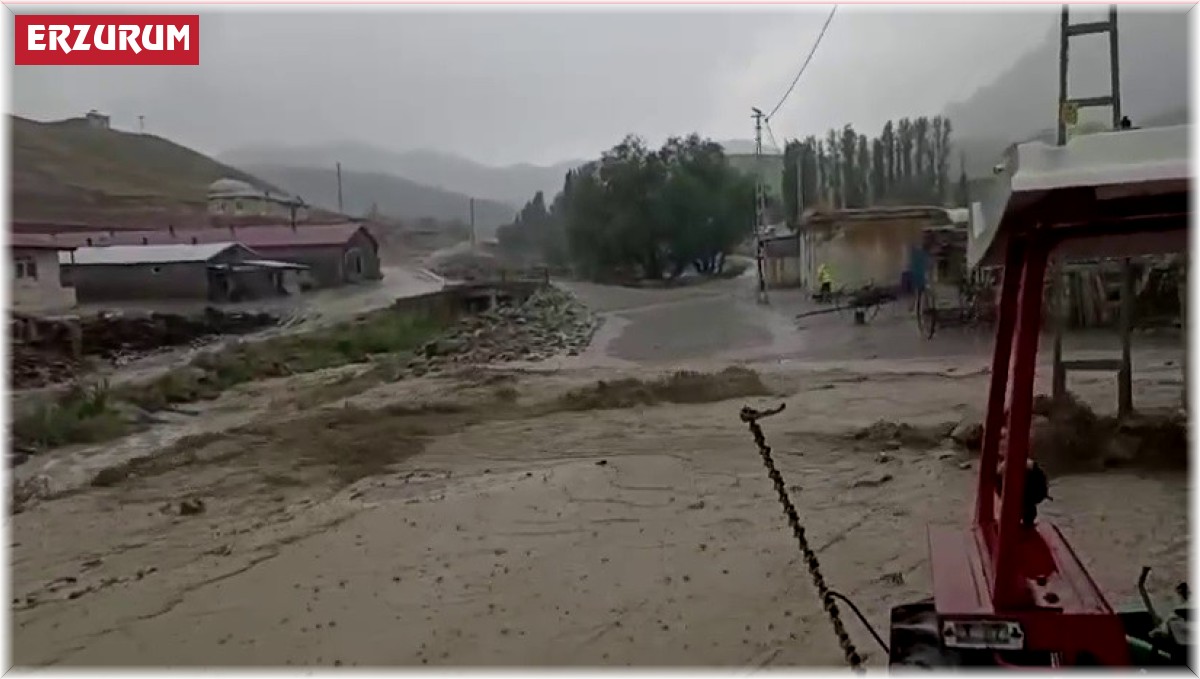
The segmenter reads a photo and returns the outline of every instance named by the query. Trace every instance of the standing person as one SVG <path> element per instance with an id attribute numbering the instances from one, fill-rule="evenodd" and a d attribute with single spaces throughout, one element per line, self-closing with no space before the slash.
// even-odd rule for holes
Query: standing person
<path id="1" fill-rule="evenodd" d="M 819 285 L 819 294 L 821 301 L 828 301 L 832 293 L 832 285 L 833 279 L 829 267 L 825 262 L 819 265 L 817 274 Z"/>
<path id="2" fill-rule="evenodd" d="M 913 290 L 918 296 L 924 292 L 926 287 L 926 280 L 927 254 L 923 248 L 919 246 L 913 246 L 910 255 L 911 264 L 910 269 L 911 283 Z"/>

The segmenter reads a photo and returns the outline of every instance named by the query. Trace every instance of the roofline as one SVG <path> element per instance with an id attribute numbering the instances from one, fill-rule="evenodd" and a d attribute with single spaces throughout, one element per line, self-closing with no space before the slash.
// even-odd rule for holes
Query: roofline
<path id="1" fill-rule="evenodd" d="M 180 264 L 208 264 L 210 260 L 234 248 L 239 248 L 255 255 L 260 255 L 257 251 L 244 244 L 236 242 L 227 242 L 224 246 L 207 257 L 202 259 L 170 260 L 145 260 L 133 262 L 83 262 L 69 261 L 61 264 L 72 266 L 134 266 Z M 84 246 L 73 250 L 111 250 L 115 248 L 126 248 L 137 249 L 158 247 L 163 248 L 197 248 L 222 244 L 220 243 L 173 243 L 169 244 Z"/>
<path id="2" fill-rule="evenodd" d="M 1062 242 L 1085 237 L 1090 252 L 1106 251 L 1104 243 L 1111 231 L 1113 251 L 1131 247 L 1145 251 L 1152 243 L 1137 244 L 1127 235 L 1116 238 L 1113 221 L 1124 220 L 1132 230 L 1144 210 L 1146 218 L 1159 214 L 1162 198 L 1173 202 L 1165 214 L 1177 220 L 1182 210 L 1190 214 L 1191 160 L 1188 145 L 1191 134 L 1190 124 L 1099 133 L 1072 138 L 1064 147 L 1037 141 L 1019 145 L 998 168 L 994 180 L 985 184 L 972 204 L 968 262 L 971 267 L 1001 263 L 1010 230 L 1035 221 L 1045 228 L 1064 227 L 1055 237 Z M 1124 205 L 1128 212 L 1121 215 L 1107 215 L 1116 205 Z M 1072 247 L 1060 247 L 1061 256 L 1069 257 Z M 1086 227 L 1102 223 L 1109 225 L 1103 231 Z M 1156 241 L 1154 247 L 1165 247 L 1166 241 Z M 1072 205 L 1073 211 L 1065 210 L 1063 205 Z"/>

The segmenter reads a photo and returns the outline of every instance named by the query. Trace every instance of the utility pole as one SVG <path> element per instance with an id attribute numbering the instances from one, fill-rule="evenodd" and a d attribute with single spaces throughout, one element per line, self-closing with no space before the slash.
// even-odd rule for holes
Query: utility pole
<path id="1" fill-rule="evenodd" d="M 757 300 L 759 304 L 768 304 L 765 273 L 765 248 L 763 240 L 765 214 L 762 159 L 762 122 L 764 118 L 762 111 L 756 108 L 752 108 L 752 116 L 755 122 L 755 158 L 756 172 L 755 235 L 756 262 L 758 285 Z"/>
<path id="2" fill-rule="evenodd" d="M 476 244 L 475 209 L 475 200 L 472 196 L 469 200 L 470 230 L 470 243 L 473 248 Z"/>
<path id="3" fill-rule="evenodd" d="M 337 202 L 339 214 L 344 214 L 343 209 L 343 201 L 342 182 L 341 165 L 339 161 L 336 164 L 337 190 Z"/>
<path id="4" fill-rule="evenodd" d="M 139 134 L 144 134 L 144 115 L 138 115 L 139 129 Z"/>

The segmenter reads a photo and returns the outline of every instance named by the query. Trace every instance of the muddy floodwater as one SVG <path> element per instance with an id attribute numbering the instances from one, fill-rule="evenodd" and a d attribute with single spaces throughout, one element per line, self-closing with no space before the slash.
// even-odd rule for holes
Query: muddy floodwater
<path id="1" fill-rule="evenodd" d="M 977 458 L 944 434 L 985 407 L 989 339 L 960 333 L 922 341 L 902 309 L 885 310 L 878 322 L 860 329 L 833 315 L 800 328 L 790 319 L 802 301 L 780 293 L 768 308 L 754 304 L 753 288 L 742 279 L 663 291 L 571 286 L 605 322 L 586 352 L 540 363 L 485 366 L 371 386 L 360 393 L 330 392 L 354 367 L 248 384 L 122 441 L 46 452 L 19 468 L 20 475 L 44 474 L 56 494 L 11 518 L 13 660 L 20 666 L 603 665 L 836 666 L 843 657 L 738 409 L 788 404 L 763 425 L 829 585 L 857 602 L 874 626 L 885 629 L 889 607 L 929 596 L 926 527 L 969 521 Z M 1188 486 L 1187 469 L 1131 467 L 1055 477 L 1041 515 L 1061 527 L 1114 605 L 1132 598 L 1141 566 L 1152 566 L 1156 593 L 1163 597 L 1188 573 Z M 1143 409 L 1176 407 L 1181 389 L 1179 341 L 1137 345 L 1135 401 Z M 1105 375 L 1073 376 L 1070 388 L 1100 414 L 1115 407 L 1115 380 Z M 846 618 L 850 635 L 871 666 L 887 660 L 856 619 Z M 117 483 L 94 486 L 96 472 L 123 463 L 128 473 Z M 1115 338 L 1083 338 L 1076 353 L 1115 348 Z M 878 421 L 908 425 L 909 436 L 875 436 Z"/>

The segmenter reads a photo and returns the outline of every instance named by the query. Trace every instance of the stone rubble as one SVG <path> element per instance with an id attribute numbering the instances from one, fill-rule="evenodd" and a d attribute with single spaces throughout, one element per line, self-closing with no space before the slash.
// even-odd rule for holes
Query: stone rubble
<path id="1" fill-rule="evenodd" d="M 88 370 L 89 359 L 99 359 L 119 366 L 141 357 L 182 347 L 197 348 L 214 341 L 222 336 L 246 334 L 277 324 L 280 320 L 272 314 L 221 310 L 209 306 L 203 313 L 189 315 L 162 313 L 134 314 L 101 313 L 67 321 L 46 321 L 36 340 L 13 342 L 13 360 L 10 372 L 13 387 L 19 389 L 36 388 L 68 381 Z M 82 356 L 74 357 L 68 325 L 77 322 L 80 332 Z"/>
<path id="2" fill-rule="evenodd" d="M 420 375 L 453 365 L 478 364 L 513 361 L 540 361 L 562 354 L 576 356 L 587 347 L 599 326 L 599 320 L 571 295 L 557 288 L 547 287 L 539 290 L 519 304 L 497 306 L 477 314 L 464 317 L 448 333 L 424 346 L 422 353 L 411 360 L 408 367 L 412 374 Z"/>

